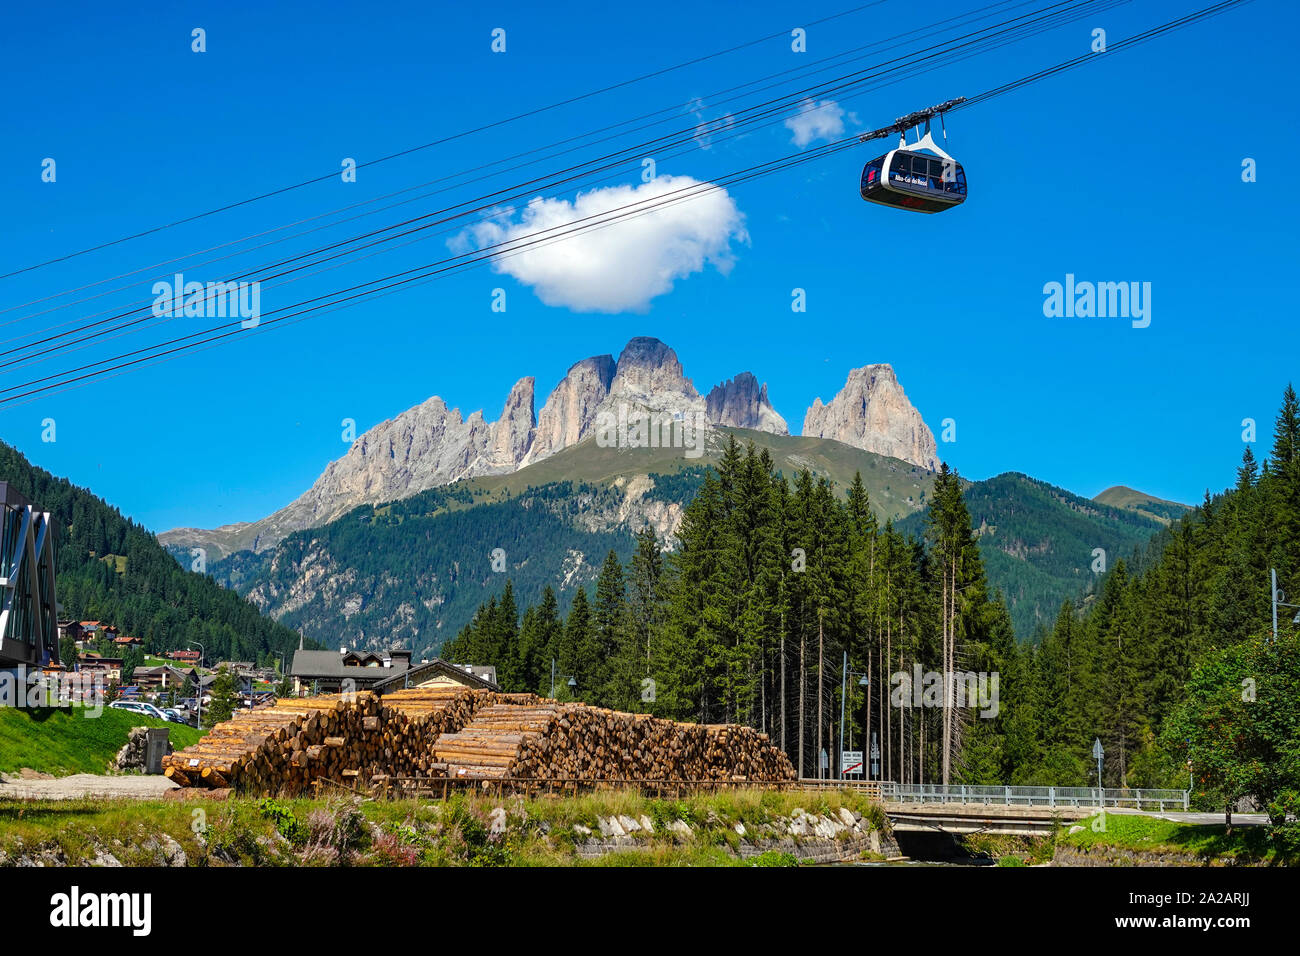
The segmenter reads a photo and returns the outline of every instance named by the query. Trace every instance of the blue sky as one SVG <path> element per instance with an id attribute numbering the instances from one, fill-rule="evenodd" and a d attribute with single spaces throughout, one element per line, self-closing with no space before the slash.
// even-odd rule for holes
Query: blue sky
<path id="1" fill-rule="evenodd" d="M 861 202 L 856 193 L 861 164 L 886 148 L 867 146 L 730 190 L 744 228 L 720 236 L 729 269 L 708 262 L 636 311 L 582 311 L 541 301 L 535 286 L 484 267 L 341 311 L 0 411 L 0 435 L 41 466 L 84 485 L 155 530 L 257 519 L 292 500 L 346 447 L 340 435 L 344 417 L 363 430 L 433 395 L 494 420 L 514 380 L 535 374 L 540 402 L 575 360 L 620 349 L 631 335 L 655 335 L 674 347 L 700 392 L 745 369 L 767 382 L 773 402 L 796 432 L 813 397 L 832 398 L 853 366 L 887 361 L 937 436 L 943 418 L 957 421 L 957 440 L 939 453 L 970 479 L 1019 470 L 1088 496 L 1119 482 L 1184 502 L 1232 482 L 1244 417 L 1258 420 L 1263 457 L 1283 386 L 1296 375 L 1291 289 L 1297 193 L 1282 184 L 1298 145 L 1291 112 L 1295 4 L 1260 0 L 1223 16 L 953 115 L 947 144 L 969 173 L 970 201 L 941 216 L 908 215 Z M 7 68 L 0 189 L 0 273 L 339 169 L 343 156 L 365 161 L 852 8 L 853 1 L 714 6 L 668 0 L 652 6 L 564 3 L 562 16 L 531 3 L 445 9 L 424 4 L 138 4 L 127 10 L 59 3 L 10 10 L 0 49 Z M 647 136 L 689 127 L 696 97 L 709 118 L 725 112 L 717 91 L 974 9 L 976 0 L 913 5 L 893 0 L 809 29 L 807 54 L 793 54 L 786 36 L 506 126 L 359 171 L 357 183 L 330 181 L 0 282 L 0 340 L 150 297 L 151 271 L 99 288 L 124 292 L 33 318 L 26 302 L 517 154 L 669 106 L 675 118 Z M 1162 0 L 1121 5 L 1005 48 L 840 100 L 848 133 L 956 95 L 968 96 L 1089 50 L 1095 27 L 1114 40 L 1208 4 L 1208 0 Z M 1123 319 L 1045 318 L 1042 287 L 1070 273 L 1082 280 L 1151 282 L 1152 324 L 1140 330 Z M 780 123 L 657 162 L 659 174 L 705 180 L 798 150 Z M 448 256 L 447 233 L 263 295 L 263 310 Z M 567 156 L 299 241 L 296 251 L 569 165 Z M 131 336 L 27 370 L 0 369 L 0 387 L 139 344 Z M 233 261 L 248 268 L 276 256 L 276 246 Z M 207 53 L 190 52 L 192 28 L 207 30 Z M 1258 183 L 1241 182 L 1243 158 L 1258 161 Z M 1004 11 L 981 26 L 1047 5 L 1045 0 Z M 807 313 L 790 312 L 793 288 L 807 290 Z M 506 53 L 491 52 L 491 30 L 506 29 Z M 41 182 L 43 158 L 56 159 L 57 182 Z M 492 289 L 506 289 L 507 312 L 492 312 Z M 639 185 L 638 168 L 603 184 Z M 41 441 L 45 418 L 55 419 L 56 441 Z M 224 279 L 216 265 L 186 277 Z M 899 50 L 824 75 L 858 69 Z"/>

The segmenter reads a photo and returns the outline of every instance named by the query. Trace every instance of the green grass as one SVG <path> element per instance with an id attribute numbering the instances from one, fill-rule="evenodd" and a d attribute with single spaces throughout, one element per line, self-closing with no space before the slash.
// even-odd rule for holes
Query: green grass
<path id="1" fill-rule="evenodd" d="M 126 743 L 130 728 L 137 726 L 167 727 L 174 749 L 181 749 L 197 741 L 202 734 L 199 730 L 174 723 L 159 721 L 129 712 L 104 708 L 98 717 L 86 716 L 87 712 L 80 708 L 51 708 L 36 710 L 22 708 L 0 707 L 0 772 L 12 773 L 24 768 L 59 776 L 77 773 L 104 773 L 120 748 Z"/>
<path id="2" fill-rule="evenodd" d="M 1235 827 L 1230 834 L 1225 825 L 1200 825 L 1179 823 L 1141 815 L 1109 813 L 1105 815 L 1104 830 L 1094 830 L 1098 817 L 1078 821 L 1085 829 L 1074 834 L 1060 833 L 1058 842 L 1081 849 L 1111 847 L 1157 855 L 1188 854 L 1200 857 L 1208 862 L 1224 859 L 1231 859 L 1241 863 L 1294 864 L 1296 860 L 1285 857 L 1270 843 L 1267 826 Z"/>
<path id="3" fill-rule="evenodd" d="M 1095 496 L 1093 500 L 1110 506 L 1134 511 L 1167 525 L 1191 509 L 1188 505 L 1157 498 L 1125 486 L 1111 486 Z"/>
<path id="4" fill-rule="evenodd" d="M 1050 835 L 1030 836 L 995 833 L 977 833 L 957 836 L 958 842 L 971 857 L 986 857 L 995 861 L 998 866 L 1020 866 L 1041 864 L 1051 860 L 1054 848 L 1054 841 Z"/>

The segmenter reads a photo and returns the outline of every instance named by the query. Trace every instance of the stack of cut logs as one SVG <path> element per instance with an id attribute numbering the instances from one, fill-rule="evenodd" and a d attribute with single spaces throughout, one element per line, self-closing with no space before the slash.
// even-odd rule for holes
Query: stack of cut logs
<path id="1" fill-rule="evenodd" d="M 581 705 L 534 699 L 482 705 L 460 732 L 442 735 L 434 744 L 435 756 L 451 776 L 482 778 L 512 777 L 551 780 L 733 780 L 778 781 L 795 778 L 787 756 L 771 744 L 767 735 L 746 727 L 730 725 L 707 726 L 683 723 Z"/>
<path id="2" fill-rule="evenodd" d="M 242 713 L 216 726 L 195 745 L 164 758 L 164 774 L 182 786 L 233 787 L 264 792 L 297 792 L 321 778 L 342 782 L 355 778 L 367 781 L 375 772 L 412 777 L 433 772 L 432 742 L 442 733 L 460 728 L 472 715 L 478 701 L 473 692 L 463 688 L 400 691 L 382 698 L 366 693 L 344 699 L 334 696 L 279 700 L 271 709 Z"/>
<path id="3" fill-rule="evenodd" d="M 375 776 L 567 779 L 586 780 L 787 780 L 795 777 L 790 761 L 760 732 L 742 726 L 689 724 L 575 704 L 563 704 L 531 694 L 505 694 L 457 687 L 411 688 L 380 696 L 364 693 L 347 697 L 285 698 L 268 709 L 242 713 L 216 726 L 195 745 L 164 758 L 165 774 L 181 786 L 232 787 L 261 792 L 299 792 L 317 780 L 369 782 Z"/>

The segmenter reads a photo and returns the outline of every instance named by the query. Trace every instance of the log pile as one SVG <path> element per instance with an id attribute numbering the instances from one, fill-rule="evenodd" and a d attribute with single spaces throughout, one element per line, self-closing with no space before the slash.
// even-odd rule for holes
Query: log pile
<path id="1" fill-rule="evenodd" d="M 300 792 L 319 778 L 339 782 L 366 781 L 376 773 L 413 776 L 435 773 L 431 743 L 442 733 L 460 728 L 471 716 L 479 701 L 469 689 L 452 688 L 403 691 L 381 698 L 364 692 L 346 700 L 335 695 L 279 700 L 274 707 L 238 715 L 218 725 L 196 744 L 163 759 L 165 775 L 180 785 L 214 788 L 231 786 L 261 792 Z"/>
<path id="2" fill-rule="evenodd" d="M 435 757 L 450 776 L 488 779 L 510 777 L 549 780 L 733 780 L 778 781 L 794 779 L 793 767 L 783 753 L 771 744 L 767 735 L 749 728 L 731 725 L 705 726 L 535 698 L 483 705 L 459 732 L 442 735 L 434 744 Z"/>
<path id="3" fill-rule="evenodd" d="M 551 780 L 784 781 L 795 777 L 790 761 L 761 732 L 735 725 L 696 725 L 546 699 L 530 694 L 505 694 L 457 687 L 409 688 L 380 696 L 369 694 L 279 700 L 272 708 L 241 713 L 215 727 L 195 745 L 164 758 L 164 773 L 182 787 L 237 788 L 259 792 L 297 793 L 319 780 L 365 783 L 379 777 L 518 777 Z"/>

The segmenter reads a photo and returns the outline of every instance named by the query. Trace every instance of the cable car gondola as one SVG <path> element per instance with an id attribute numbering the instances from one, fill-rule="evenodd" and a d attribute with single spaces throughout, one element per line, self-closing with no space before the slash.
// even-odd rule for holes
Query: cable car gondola
<path id="1" fill-rule="evenodd" d="M 926 213 L 940 212 L 964 202 L 967 196 L 967 183 L 964 168 L 936 144 L 932 138 L 927 118 L 925 135 L 910 145 L 901 131 L 897 148 L 867 163 L 863 169 L 859 192 L 864 200 L 897 208 Z"/>

